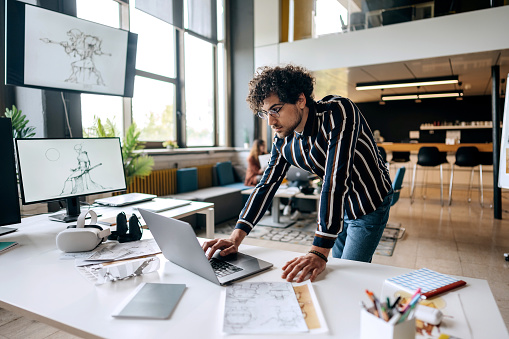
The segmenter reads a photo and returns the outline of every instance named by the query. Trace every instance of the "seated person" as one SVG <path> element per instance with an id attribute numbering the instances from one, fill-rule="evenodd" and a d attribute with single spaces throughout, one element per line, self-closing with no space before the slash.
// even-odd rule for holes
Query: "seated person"
<path id="1" fill-rule="evenodd" d="M 256 186 L 262 177 L 263 171 L 261 167 L 259 159 L 259 155 L 266 154 L 265 147 L 266 149 L 265 141 L 260 139 L 254 140 L 252 148 L 247 158 L 248 166 L 247 166 L 245 182 L 244 184 L 247 186 Z"/>

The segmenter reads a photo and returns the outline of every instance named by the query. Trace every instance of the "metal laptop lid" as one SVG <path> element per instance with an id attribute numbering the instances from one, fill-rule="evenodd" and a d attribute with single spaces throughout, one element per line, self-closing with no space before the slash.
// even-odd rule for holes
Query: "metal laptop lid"
<path id="1" fill-rule="evenodd" d="M 95 202 L 102 205 L 111 206 L 123 206 L 140 202 L 151 200 L 157 197 L 156 195 L 140 193 L 131 193 L 99 199 L 95 200 Z"/>
<path id="2" fill-rule="evenodd" d="M 245 254 L 239 253 L 231 257 L 220 257 L 217 252 L 214 257 L 220 260 L 223 260 L 242 268 L 243 270 L 219 279 L 210 265 L 191 225 L 185 222 L 147 211 L 148 210 L 138 209 L 152 234 L 156 242 L 166 258 L 172 262 L 208 280 L 217 284 L 224 285 L 269 268 L 273 266 L 272 264 Z"/>

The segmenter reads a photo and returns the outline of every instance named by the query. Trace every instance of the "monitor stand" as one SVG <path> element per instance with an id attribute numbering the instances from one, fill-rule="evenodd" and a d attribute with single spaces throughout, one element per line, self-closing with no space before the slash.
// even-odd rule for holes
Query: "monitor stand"
<path id="1" fill-rule="evenodd" d="M 80 214 L 80 207 L 79 198 L 77 197 L 73 197 L 69 198 L 66 198 L 66 212 L 64 213 L 59 213 L 50 215 L 49 218 L 50 220 L 62 222 L 70 222 L 77 221 L 78 218 Z"/>

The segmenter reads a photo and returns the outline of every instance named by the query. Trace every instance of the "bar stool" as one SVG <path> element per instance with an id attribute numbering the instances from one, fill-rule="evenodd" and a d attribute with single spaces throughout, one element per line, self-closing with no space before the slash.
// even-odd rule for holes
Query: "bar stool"
<path id="1" fill-rule="evenodd" d="M 403 166 L 404 163 L 409 163 L 410 161 L 410 151 L 393 151 L 392 154 L 392 158 L 389 163 L 390 164 L 394 165 L 394 170 L 396 171 Z M 407 184 L 410 184 L 409 179 L 405 179 L 407 180 Z"/>
<path id="2" fill-rule="evenodd" d="M 392 157 L 391 162 L 401 163 L 410 162 L 410 152 L 408 151 L 393 151 L 392 153 Z"/>
<path id="3" fill-rule="evenodd" d="M 482 176 L 482 168 L 480 162 L 480 154 L 478 149 L 474 146 L 462 146 L 457 149 L 455 156 L 455 162 L 451 166 L 451 173 L 449 189 L 449 205 L 451 205 L 452 198 L 452 194 L 454 171 L 454 166 L 465 167 L 471 167 L 471 172 L 469 185 L 468 190 L 468 202 L 471 202 L 471 191 L 473 180 L 474 174 L 474 170 L 476 166 L 480 166 L 480 184 L 479 188 L 481 193 L 481 207 L 483 204 L 483 199 Z"/>
<path id="4" fill-rule="evenodd" d="M 418 154 L 418 160 L 416 164 L 414 164 L 414 168 L 412 182 L 411 193 L 410 195 L 412 204 L 414 201 L 415 179 L 416 175 L 417 165 L 424 167 L 433 167 L 440 166 L 440 199 L 442 207 L 443 205 L 443 164 L 448 162 L 446 158 L 447 154 L 446 152 L 440 152 L 437 147 L 432 146 L 430 147 L 420 147 Z M 427 172 L 424 173 L 427 174 Z"/>
<path id="5" fill-rule="evenodd" d="M 482 165 L 491 166 L 493 165 L 493 152 L 479 152 L 480 158 L 480 167 L 479 165 L 480 171 L 480 182 L 481 188 L 483 184 L 482 181 Z M 481 193 L 481 206 L 484 207 L 483 200 L 483 196 Z M 490 204 L 490 209 L 492 206 L 492 204 Z"/>

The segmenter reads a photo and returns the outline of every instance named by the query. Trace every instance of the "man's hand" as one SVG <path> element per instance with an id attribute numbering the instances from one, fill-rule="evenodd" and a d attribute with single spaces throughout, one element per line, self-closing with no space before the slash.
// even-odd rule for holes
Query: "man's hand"
<path id="1" fill-rule="evenodd" d="M 221 250 L 220 255 L 224 256 L 238 252 L 238 248 L 240 244 L 244 238 L 247 234 L 243 231 L 239 229 L 235 229 L 232 233 L 229 239 L 221 239 L 217 238 L 203 243 L 202 247 L 205 253 L 210 249 L 207 255 L 208 259 L 212 259 L 211 258 L 217 250 Z"/>
<path id="2" fill-rule="evenodd" d="M 306 255 L 299 257 L 293 259 L 288 262 L 282 267 L 283 271 L 282 278 L 287 280 L 288 282 L 292 282 L 297 277 L 296 282 L 299 283 L 307 279 L 308 274 L 311 282 L 313 282 L 320 273 L 323 272 L 326 266 L 326 261 L 316 255 L 311 253 L 307 253 Z M 330 250 L 317 247 L 313 245 L 312 249 L 318 251 L 323 254 L 327 257 Z M 297 276 L 300 271 L 300 275 L 298 277 Z"/>

